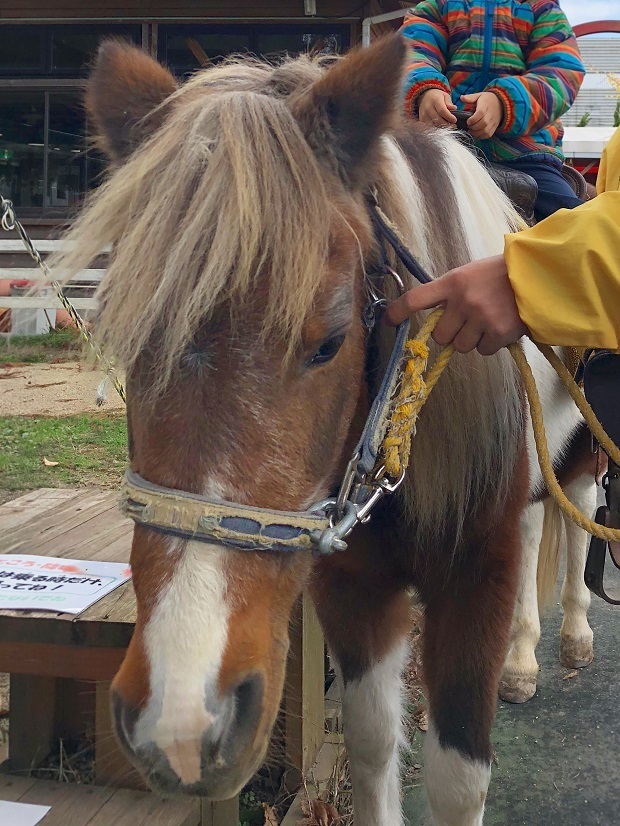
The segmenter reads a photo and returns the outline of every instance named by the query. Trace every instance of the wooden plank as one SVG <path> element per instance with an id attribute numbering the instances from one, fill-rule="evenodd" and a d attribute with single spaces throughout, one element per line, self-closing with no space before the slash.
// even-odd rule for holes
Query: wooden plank
<path id="1" fill-rule="evenodd" d="M 135 596 L 130 582 L 105 597 L 79 616 L 46 612 L 0 611 L 0 647 L 4 643 L 18 644 L 29 643 L 43 645 L 125 649 L 130 641 L 136 617 Z"/>
<path id="2" fill-rule="evenodd" d="M 91 648 L 77 645 L 71 646 L 52 645 L 28 642 L 15 643 L 2 641 L 0 645 L 0 673 L 8 673 L 12 675 L 32 675 L 100 681 L 113 679 L 121 664 L 124 657 L 125 649 L 119 648 Z"/>
<path id="3" fill-rule="evenodd" d="M 345 756 L 344 742 L 338 741 L 336 742 L 325 742 L 319 751 L 316 764 L 308 775 L 305 783 L 301 788 L 288 811 L 281 822 L 281 826 L 296 826 L 305 820 L 302 804 L 309 797 L 319 799 L 324 799 L 328 791 L 336 765 L 344 760 Z"/>
<path id="4" fill-rule="evenodd" d="M 92 555 L 92 550 L 89 546 L 89 539 L 92 535 L 94 540 L 118 532 L 119 528 L 126 530 L 132 526 L 126 524 L 126 518 L 119 513 L 115 496 L 112 504 L 108 501 L 89 508 L 87 514 L 82 511 L 78 514 L 46 532 L 37 552 L 46 556 L 69 556 L 74 559 L 90 559 Z M 9 553 L 32 553 L 33 538 L 23 529 L 20 540 L 14 541 L 9 536 Z M 76 550 L 81 546 L 85 555 L 81 557 Z M 81 521 L 77 522 L 82 516 L 86 517 Z"/>
<path id="5" fill-rule="evenodd" d="M 62 304 L 56 295 L 52 294 L 46 297 L 34 296 L 14 296 L 2 297 L 0 302 L 3 308 L 12 309 L 57 309 L 62 308 Z M 93 310 L 97 309 L 99 303 L 93 298 L 71 298 L 71 302 L 75 309 L 84 310 L 84 309 Z"/>
<path id="6" fill-rule="evenodd" d="M 45 513 L 27 523 L 21 525 L 10 531 L 10 536 L 18 538 L 22 535 L 38 536 L 55 525 L 62 524 L 69 514 L 77 513 L 90 503 L 95 494 L 96 500 L 100 499 L 102 492 L 98 490 L 72 490 L 72 496 L 60 500 L 52 507 L 46 509 Z"/>
<path id="7" fill-rule="evenodd" d="M 49 276 L 38 268 L 32 268 L 10 267 L 4 268 L 0 267 L 0 279 L 5 280 L 19 280 L 40 281 L 49 282 Z M 105 269 L 87 269 L 79 272 L 64 284 L 73 285 L 86 281 L 91 282 L 100 282 L 105 274 Z M 40 242 L 34 242 L 37 247 Z M 2 296 L 0 302 L 4 301 Z"/>
<path id="8" fill-rule="evenodd" d="M 37 782 L 34 778 L 26 777 L 21 777 L 9 774 L 0 773 L 0 800 L 10 802 L 18 802 Z"/>
<path id="9" fill-rule="evenodd" d="M 19 239 L 0 239 L 0 253 L 24 252 L 25 248 L 23 242 Z M 37 248 L 40 253 L 49 253 L 58 250 L 62 245 L 58 240 L 52 239 L 37 239 L 36 244 Z M 71 245 L 67 244 L 63 245 L 67 248 L 71 248 Z"/>
<path id="10" fill-rule="evenodd" d="M 239 797 L 234 798 L 226 801 L 202 801 L 202 814 L 200 822 L 200 826 L 238 826 L 239 820 Z"/>
<path id="11" fill-rule="evenodd" d="M 9 735 L 9 760 L 12 771 L 28 771 L 39 766 L 52 750 L 56 733 L 55 727 L 56 719 L 56 699 L 57 681 L 51 677 L 11 673 L 10 680 Z"/>
<path id="12" fill-rule="evenodd" d="M 57 683 L 56 718 L 56 736 L 65 740 L 84 740 L 93 741 L 95 733 L 95 683 L 91 681 L 74 679 L 58 679 Z"/>
<path id="13" fill-rule="evenodd" d="M 294 609 L 291 624 L 291 646 L 288 662 L 284 697 L 286 718 L 285 725 L 286 753 L 288 761 L 301 781 L 315 760 L 324 738 L 324 641 L 319 621 L 309 595 L 304 593 Z"/>
<path id="14" fill-rule="evenodd" d="M 89 823 L 89 826 L 200 826 L 200 802 L 193 798 L 183 798 L 177 797 L 172 800 L 163 800 L 153 794 L 128 790 L 117 790 Z M 44 820 L 40 826 L 48 826 Z M 233 826 L 239 826 L 237 821 Z"/>
<path id="15" fill-rule="evenodd" d="M 81 626 L 85 623 L 94 623 L 99 622 L 129 624 L 135 623 L 136 615 L 136 605 L 135 594 L 131 583 L 128 583 L 100 600 L 80 615 L 75 624 Z"/>
<path id="16" fill-rule="evenodd" d="M 288 17 L 307 22 L 300 0 L 286 0 L 263 2 L 248 0 L 229 0 L 224 4 L 212 0 L 205 2 L 198 0 L 177 0 L 172 7 L 169 0 L 150 0 L 146 8 L 143 0 L 108 0 L 104 8 L 87 0 L 62 0 L 56 3 L 51 0 L 26 0 L 22 2 L 5 3 L 0 13 L 0 18 L 15 18 L 20 19 L 32 17 L 116 17 L 120 15 L 127 17 L 148 18 L 163 16 L 171 20 L 185 16 L 221 18 L 270 18 L 276 20 Z M 325 22 L 322 17 L 333 23 L 336 16 L 359 17 L 362 13 L 360 8 L 351 9 L 351 3 L 346 0 L 317 0 L 317 15 L 311 22 Z"/>
<path id="17" fill-rule="evenodd" d="M 40 826 L 89 826 L 92 820 L 114 793 L 114 789 L 106 789 L 95 786 L 84 786 L 76 784 L 57 783 L 50 781 L 38 781 L 19 801 L 23 803 L 52 806 L 50 811 L 40 822 Z"/>
<path id="18" fill-rule="evenodd" d="M 4 553 L 10 553 L 11 549 L 26 541 L 30 541 L 30 547 L 40 549 L 32 553 L 44 554 L 45 543 L 67 532 L 76 526 L 84 524 L 104 511 L 116 509 L 116 501 L 117 495 L 108 491 L 90 490 L 79 493 L 73 498 L 61 503 L 53 508 L 49 509 L 39 518 L 5 533 L 0 541 L 0 547 Z M 62 556 L 71 556 L 69 551 Z"/>
<path id="19" fill-rule="evenodd" d="M 75 496 L 75 490 L 66 488 L 52 489 L 48 488 L 35 490 L 8 502 L 0 506 L 0 551 L 2 543 L 2 538 L 6 532 L 33 521 L 46 511 L 54 507 L 58 504 Z"/>
<path id="20" fill-rule="evenodd" d="M 133 537 L 134 523 L 121 517 L 123 521 L 106 532 L 99 534 L 90 540 L 90 554 L 88 558 L 94 561 L 129 562 Z M 80 550 L 80 554 L 85 553 L 86 547 L 84 551 Z M 81 543 L 76 549 L 81 548 Z"/>
<path id="21" fill-rule="evenodd" d="M 95 684 L 96 697 L 95 748 L 95 772 L 96 782 L 100 785 L 145 790 L 145 785 L 137 770 L 124 754 L 114 736 L 110 705 L 110 681 L 102 681 Z M 110 818 L 108 823 L 117 823 L 116 818 Z"/>

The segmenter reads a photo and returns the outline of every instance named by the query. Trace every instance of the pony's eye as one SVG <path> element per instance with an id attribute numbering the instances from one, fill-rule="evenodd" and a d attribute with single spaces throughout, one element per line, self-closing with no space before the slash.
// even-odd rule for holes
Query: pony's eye
<path id="1" fill-rule="evenodd" d="M 307 362 L 307 366 L 313 367 L 325 364 L 333 359 L 340 349 L 345 339 L 345 335 L 341 334 L 328 339 L 324 342 L 321 346 Z"/>

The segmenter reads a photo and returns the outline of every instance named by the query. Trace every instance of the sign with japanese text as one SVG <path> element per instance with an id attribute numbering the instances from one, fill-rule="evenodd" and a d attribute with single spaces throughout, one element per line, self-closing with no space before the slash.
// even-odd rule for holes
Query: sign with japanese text
<path id="1" fill-rule="evenodd" d="M 79 614 L 131 578 L 131 570 L 127 564 L 78 560 L 19 554 L 0 555 L 0 609 L 31 610 L 46 610 L 74 614 Z"/>
<path id="2" fill-rule="evenodd" d="M 16 802 L 0 801 L 0 823 L 4 826 L 36 826 L 45 816 L 50 810 L 51 806 L 24 804 Z"/>

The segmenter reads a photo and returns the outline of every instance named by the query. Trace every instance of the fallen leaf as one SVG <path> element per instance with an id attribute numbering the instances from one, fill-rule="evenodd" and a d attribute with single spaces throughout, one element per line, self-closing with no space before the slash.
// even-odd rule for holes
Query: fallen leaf
<path id="1" fill-rule="evenodd" d="M 428 720 L 426 712 L 423 712 L 420 716 L 418 720 L 417 727 L 420 731 L 425 732 L 428 730 Z"/>
<path id="2" fill-rule="evenodd" d="M 43 464 L 47 467 L 52 467 L 56 466 L 60 464 L 58 461 L 54 461 L 48 460 L 45 456 L 43 459 Z"/>
<path id="3" fill-rule="evenodd" d="M 306 818 L 303 822 L 305 826 L 332 826 L 340 821 L 340 816 L 337 810 L 332 804 L 326 803 L 317 799 L 312 800 L 306 800 L 302 802 L 302 811 Z"/>
<path id="4" fill-rule="evenodd" d="M 263 802 L 264 814 L 265 817 L 264 822 L 265 826 L 278 826 L 278 822 L 276 814 L 274 808 Z"/>
<path id="5" fill-rule="evenodd" d="M 572 671 L 564 675 L 562 679 L 564 680 L 568 680 L 578 676 L 579 671 L 578 673 L 577 669 Z"/>

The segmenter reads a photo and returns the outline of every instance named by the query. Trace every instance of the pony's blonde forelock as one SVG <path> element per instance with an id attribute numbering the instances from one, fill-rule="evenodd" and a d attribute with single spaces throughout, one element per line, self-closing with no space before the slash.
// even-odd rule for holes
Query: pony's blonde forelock
<path id="1" fill-rule="evenodd" d="M 65 280 L 89 265 L 107 244 L 112 247 L 109 265 L 97 295 L 100 305 L 96 334 L 128 371 L 156 332 L 161 338 L 157 348 L 154 391 L 165 387 L 180 357 L 205 317 L 222 301 L 241 302 L 251 294 L 260 274 L 269 275 L 270 296 L 265 308 L 265 330 L 278 330 L 293 347 L 315 298 L 326 265 L 329 247 L 330 203 L 317 161 L 274 80 L 275 73 L 288 80 L 290 89 L 305 87 L 320 75 L 320 69 L 309 59 L 290 62 L 295 68 L 288 77 L 285 64 L 275 69 L 264 64 L 228 64 L 198 74 L 170 98 L 170 114 L 160 129 L 93 194 L 66 237 L 70 243 L 51 262 Z"/>

